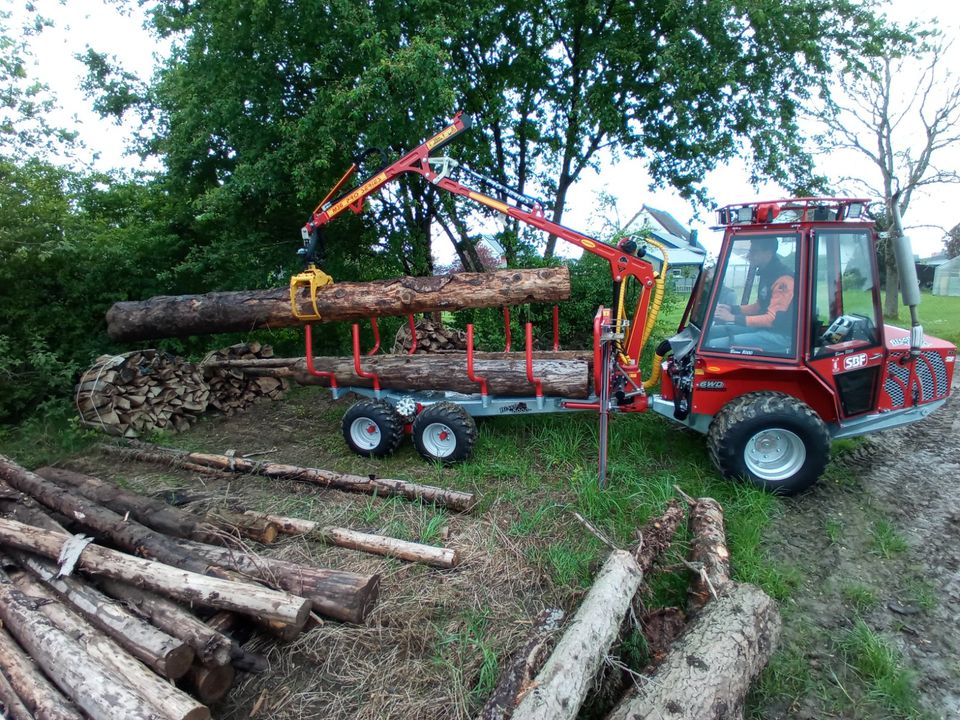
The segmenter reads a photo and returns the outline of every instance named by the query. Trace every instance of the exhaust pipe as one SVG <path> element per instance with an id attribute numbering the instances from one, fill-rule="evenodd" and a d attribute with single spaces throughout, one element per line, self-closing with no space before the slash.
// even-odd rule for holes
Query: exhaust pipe
<path id="1" fill-rule="evenodd" d="M 892 209 L 896 235 L 893 248 L 897 264 L 899 281 L 903 304 L 909 308 L 911 321 L 910 348 L 911 358 L 919 356 L 923 340 L 923 328 L 919 320 L 917 309 L 921 300 L 920 290 L 913 257 L 911 241 L 905 234 L 898 202 L 900 194 L 899 189 L 892 197 Z"/>

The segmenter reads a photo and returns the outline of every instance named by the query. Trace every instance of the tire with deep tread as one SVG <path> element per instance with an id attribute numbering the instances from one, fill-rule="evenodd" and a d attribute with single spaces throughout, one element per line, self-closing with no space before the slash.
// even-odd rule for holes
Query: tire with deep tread
<path id="1" fill-rule="evenodd" d="M 707 442 L 712 461 L 725 478 L 745 480 L 766 491 L 787 495 L 798 493 L 813 485 L 821 475 L 829 459 L 831 439 L 824 423 L 812 408 L 792 396 L 774 392 L 755 392 L 738 397 L 726 405 L 714 418 L 709 428 Z M 747 459 L 748 443 L 764 434 L 775 433 L 779 430 L 802 444 L 804 454 L 798 468 L 785 477 L 765 478 L 750 470 Z"/>
<path id="2" fill-rule="evenodd" d="M 385 457 L 396 451 L 403 439 L 404 421 L 390 404 L 382 400 L 364 399 L 353 404 L 344 415 L 341 423 L 342 433 L 347 444 L 353 452 L 364 457 Z M 354 430 L 362 425 L 366 420 L 379 434 L 379 441 L 371 447 L 364 446 L 357 443 L 352 435 Z"/>
<path id="3" fill-rule="evenodd" d="M 462 461 L 469 457 L 477 439 L 477 430 L 475 421 L 463 408 L 453 402 L 440 402 L 427 407 L 419 413 L 413 423 L 412 434 L 415 447 L 421 456 L 426 460 L 450 464 Z M 448 430 L 450 434 L 444 437 L 444 441 L 453 440 L 448 452 L 441 450 L 438 455 L 437 441 L 431 439 L 431 434 L 439 428 Z"/>

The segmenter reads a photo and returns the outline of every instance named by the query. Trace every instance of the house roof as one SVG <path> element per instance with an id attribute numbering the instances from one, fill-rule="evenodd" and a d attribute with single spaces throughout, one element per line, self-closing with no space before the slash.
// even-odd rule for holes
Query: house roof
<path id="1" fill-rule="evenodd" d="M 656 226 L 653 230 L 654 234 L 660 239 L 677 248 L 689 248 L 700 251 L 705 256 L 707 251 L 698 241 L 695 234 L 686 228 L 668 212 L 651 207 L 643 204 L 641 212 L 646 214 L 653 222 L 661 228 L 663 232 L 658 232 Z"/>

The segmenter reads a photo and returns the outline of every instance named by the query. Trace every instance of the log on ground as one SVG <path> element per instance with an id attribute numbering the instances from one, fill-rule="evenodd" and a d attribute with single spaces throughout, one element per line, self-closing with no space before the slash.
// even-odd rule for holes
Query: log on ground
<path id="1" fill-rule="evenodd" d="M 622 620 L 642 580 L 642 575 L 635 559 L 630 553 L 618 550 L 612 552 L 597 576 L 591 588 L 557 646 L 534 681 L 532 689 L 527 693 L 514 713 L 513 720 L 573 720 L 577 715 L 587 693 L 612 643 L 618 636 Z"/>
<path id="2" fill-rule="evenodd" d="M 0 627 L 0 679 L 5 685 L 0 688 L 0 699 L 4 704 L 8 713 L 16 720 L 33 720 L 34 716 L 42 716 L 50 720 L 82 720 L 82 716 L 76 706 L 52 685 L 6 630 Z M 22 709 L 16 706 L 16 701 L 20 702 Z"/>
<path id="3" fill-rule="evenodd" d="M 429 277 L 410 277 L 368 282 L 341 282 L 321 288 L 317 293 L 317 307 L 324 322 L 362 319 L 375 316 L 393 316 L 413 313 L 522 304 L 533 302 L 555 302 L 568 299 L 570 294 L 570 280 L 568 268 L 560 267 L 525 270 L 503 270 L 487 273 L 466 273 Z M 229 332 L 245 332 L 258 328 L 278 328 L 304 324 L 292 314 L 288 287 L 265 290 L 224 292 L 182 296 L 159 296 L 147 300 L 120 302 L 111 307 L 106 316 L 108 333 L 112 339 L 125 341 Z M 297 301 L 301 311 L 313 311 L 308 292 L 305 288 L 298 294 Z"/>
<path id="4" fill-rule="evenodd" d="M 691 536 L 689 559 L 692 567 L 698 568 L 692 572 L 688 594 L 688 614 L 694 614 L 699 611 L 713 598 L 720 596 L 731 583 L 730 554 L 726 544 L 723 514 L 723 507 L 715 500 L 709 497 L 697 498 L 690 506 L 688 524 Z"/>
<path id="5" fill-rule="evenodd" d="M 607 720 L 637 720 L 662 717 L 693 718 L 700 720 L 718 720 L 741 717 L 743 702 L 752 681 L 765 666 L 776 646 L 781 626 L 780 617 L 774 601 L 755 586 L 738 585 L 728 590 L 727 594 L 707 604 L 682 638 L 678 641 L 656 673 L 641 689 L 628 695 L 609 716 Z"/>

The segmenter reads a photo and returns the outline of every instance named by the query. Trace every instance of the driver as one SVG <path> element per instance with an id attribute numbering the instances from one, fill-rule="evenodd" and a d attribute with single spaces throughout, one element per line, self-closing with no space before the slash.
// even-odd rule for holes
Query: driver
<path id="1" fill-rule="evenodd" d="M 710 344 L 715 348 L 728 350 L 731 345 L 758 345 L 766 349 L 789 350 L 793 321 L 791 310 L 795 293 L 795 280 L 789 268 L 785 266 L 777 254 L 778 242 L 777 237 L 762 237 L 751 240 L 748 258 L 751 265 L 758 268 L 758 292 L 756 302 L 746 305 L 736 305 L 718 304 L 713 318 L 717 321 L 731 323 L 741 327 L 743 332 Z"/>

